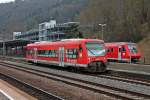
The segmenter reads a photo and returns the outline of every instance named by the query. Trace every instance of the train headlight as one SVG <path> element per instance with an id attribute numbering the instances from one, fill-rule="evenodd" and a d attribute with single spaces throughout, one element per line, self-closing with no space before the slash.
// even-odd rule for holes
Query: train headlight
<path id="1" fill-rule="evenodd" d="M 82 53 L 79 53 L 79 57 L 82 58 Z"/>
<path id="2" fill-rule="evenodd" d="M 125 53 L 123 53 L 123 56 L 125 56 Z"/>

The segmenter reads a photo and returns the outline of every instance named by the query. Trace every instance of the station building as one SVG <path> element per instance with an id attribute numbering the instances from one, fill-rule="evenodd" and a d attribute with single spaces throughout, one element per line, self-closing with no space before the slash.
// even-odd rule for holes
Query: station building
<path id="1" fill-rule="evenodd" d="M 30 40 L 9 40 L 7 41 L 0 41 L 0 55 L 6 56 L 21 57 L 25 56 L 25 46 L 30 43 L 34 43 L 36 41 Z"/>
<path id="2" fill-rule="evenodd" d="M 77 22 L 70 22 L 57 24 L 55 20 L 52 20 L 48 22 L 41 23 L 37 26 L 40 28 L 36 29 L 32 29 L 28 31 L 24 32 L 13 32 L 13 40 L 5 41 L 0 41 L 0 55 L 11 56 L 15 56 L 19 57 L 19 56 L 21 57 L 25 55 L 25 48 L 24 48 L 27 44 L 40 41 L 58 41 L 62 39 L 66 39 L 68 34 L 69 34 L 70 28 L 71 30 L 73 26 L 78 27 L 79 23 Z"/>
<path id="3" fill-rule="evenodd" d="M 39 25 L 39 29 L 33 29 L 29 31 L 25 32 L 14 32 L 13 35 L 13 40 L 27 40 L 42 41 L 57 41 L 62 39 L 66 39 L 68 33 L 67 32 L 71 27 L 76 25 L 77 27 L 79 23 L 77 22 L 70 22 L 57 24 L 56 21 L 57 20 L 51 20 L 48 22 L 40 23 Z"/>
<path id="4" fill-rule="evenodd" d="M 31 40 L 38 41 L 39 39 L 39 30 L 37 29 L 32 29 L 32 30 L 25 32 L 13 32 L 13 40 Z"/>

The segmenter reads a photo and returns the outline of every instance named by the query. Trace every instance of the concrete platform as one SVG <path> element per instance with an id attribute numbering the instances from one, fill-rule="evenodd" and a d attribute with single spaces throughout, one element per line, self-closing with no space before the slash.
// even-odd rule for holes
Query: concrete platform
<path id="1" fill-rule="evenodd" d="M 135 73 L 146 74 L 150 75 L 150 65 L 147 65 L 135 64 L 121 63 L 111 63 L 108 65 L 108 69 L 122 71 L 126 71 Z"/>
<path id="2" fill-rule="evenodd" d="M 20 90 L 6 82 L 2 80 L 0 80 L 0 100 L 37 100 L 37 99 Z"/>

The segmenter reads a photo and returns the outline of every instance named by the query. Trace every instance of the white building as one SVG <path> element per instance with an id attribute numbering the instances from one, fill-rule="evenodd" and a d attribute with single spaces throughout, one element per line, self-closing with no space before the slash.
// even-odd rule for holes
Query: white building
<path id="1" fill-rule="evenodd" d="M 40 23 L 39 25 L 39 29 L 33 29 L 29 31 L 25 32 L 13 32 L 13 39 L 15 40 L 19 39 L 20 40 L 28 40 L 43 41 L 55 41 L 59 40 L 67 38 L 66 37 L 66 32 L 65 34 L 66 30 L 67 30 L 73 25 L 75 24 L 76 25 L 80 24 L 77 22 L 70 22 L 58 24 L 57 25 L 56 20 L 51 20 L 48 22 Z"/>

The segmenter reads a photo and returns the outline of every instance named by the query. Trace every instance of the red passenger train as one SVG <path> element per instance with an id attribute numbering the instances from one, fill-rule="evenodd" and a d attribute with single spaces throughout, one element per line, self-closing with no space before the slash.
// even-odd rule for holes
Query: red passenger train
<path id="1" fill-rule="evenodd" d="M 31 62 L 38 63 L 44 63 L 48 64 L 53 65 L 64 67 L 69 67 L 73 68 L 73 67 L 77 68 L 82 69 L 89 72 L 102 72 L 106 71 L 106 62 L 107 62 L 105 45 L 103 40 L 91 39 L 67 39 L 63 40 L 55 42 L 39 42 L 31 44 L 28 44 L 26 47 L 27 50 L 26 59 Z"/>
<path id="2" fill-rule="evenodd" d="M 128 62 L 138 62 L 139 58 L 140 60 L 141 55 L 135 43 L 125 42 L 116 42 L 114 43 L 105 43 L 107 50 L 107 57 L 108 61 L 113 61 Z"/>

